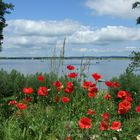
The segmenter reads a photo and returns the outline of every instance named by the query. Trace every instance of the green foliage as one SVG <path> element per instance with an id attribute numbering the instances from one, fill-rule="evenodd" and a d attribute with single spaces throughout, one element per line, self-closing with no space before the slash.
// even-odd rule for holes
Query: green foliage
<path id="1" fill-rule="evenodd" d="M 134 109 L 138 104 L 139 106 L 140 100 L 140 75 L 135 74 L 131 72 L 127 72 L 129 73 L 125 72 L 127 73 L 121 74 L 117 79 L 117 77 L 112 79 L 111 81 L 118 81 L 120 83 L 120 87 L 116 89 L 112 88 L 110 88 L 110 92 L 113 97 L 114 101 L 115 99 L 116 105 L 119 101 L 119 100 L 117 96 L 117 94 L 119 90 L 123 90 L 128 91 L 132 96 L 134 105 Z"/>
<path id="2" fill-rule="evenodd" d="M 10 14 L 11 12 L 12 9 L 13 11 L 14 5 L 10 3 L 6 3 L 2 1 L 4 0 L 0 0 L 0 50 L 1 52 L 1 48 L 3 37 L 4 39 L 3 34 L 3 29 L 7 26 L 5 16 L 4 18 L 5 14 Z"/>
<path id="3" fill-rule="evenodd" d="M 134 50 L 131 54 L 131 62 L 127 68 L 126 71 L 126 72 L 130 73 L 128 72 L 132 72 L 136 70 L 138 70 L 136 69 L 140 67 L 140 52 L 135 52 Z"/>
<path id="4" fill-rule="evenodd" d="M 140 132 L 139 125 L 136 123 L 140 121 L 139 114 L 135 112 L 134 108 L 130 111 L 129 116 L 130 117 L 126 116 L 123 120 L 117 113 L 117 103 L 113 94 L 119 90 L 127 90 L 131 92 L 137 93 L 139 91 L 138 82 L 135 86 L 134 80 L 139 81 L 140 77 L 131 73 L 124 74 L 114 80 L 120 81 L 121 87 L 115 91 L 111 90 L 113 98 L 108 100 L 104 99 L 104 95 L 109 91 L 99 91 L 94 98 L 89 98 L 87 89 L 82 88 L 81 83 L 76 79 L 69 79 L 64 75 L 59 78 L 56 74 L 52 73 L 48 74 L 37 73 L 33 75 L 23 75 L 18 72 L 14 70 L 12 72 L 8 73 L 2 70 L 0 72 L 1 88 L 0 90 L 4 90 L 1 94 L 0 111 L 0 136 L 1 140 L 58 140 L 66 140 L 66 137 L 69 136 L 75 140 L 92 140 L 91 138 L 96 137 L 96 140 L 110 140 L 114 137 L 123 140 L 131 140 L 135 139 Z M 110 129 L 105 131 L 102 131 L 99 129 L 100 123 L 103 120 L 102 115 L 104 112 L 108 112 L 110 116 L 109 119 L 109 126 L 114 121 L 121 121 L 122 125 L 122 131 L 118 132 Z M 22 89 L 25 87 L 32 87 L 35 91 L 29 96 L 32 98 L 31 102 L 27 103 L 27 108 L 23 111 L 18 109 L 16 105 L 8 105 L 9 100 L 14 99 L 18 102 L 23 102 L 23 99 L 28 96 L 22 93 Z M 75 91 L 71 94 L 67 94 L 62 90 L 58 92 L 54 86 L 52 86 L 52 83 L 57 80 L 61 81 L 63 85 L 63 90 L 66 86 L 67 81 L 73 82 Z M 78 121 L 84 116 L 89 117 L 92 121 L 93 125 L 91 129 L 83 130 L 79 128 Z M 37 89 L 41 86 L 47 86 L 50 90 L 48 95 L 44 97 L 37 95 Z M 70 98 L 70 102 L 64 104 L 61 100 L 62 96 L 66 96 Z M 94 115 L 88 115 L 87 113 L 88 109 L 95 110 L 96 114 Z M 44 75 L 45 79 L 41 82 L 37 80 L 38 75 Z M 56 96 L 60 98 L 59 102 L 54 101 Z M 130 84 L 136 87 L 131 88 Z M 138 95 L 132 95 L 137 98 Z M 6 88 L 11 88 L 9 89 L 6 90 Z M 132 124 L 132 127 L 129 125 Z"/>

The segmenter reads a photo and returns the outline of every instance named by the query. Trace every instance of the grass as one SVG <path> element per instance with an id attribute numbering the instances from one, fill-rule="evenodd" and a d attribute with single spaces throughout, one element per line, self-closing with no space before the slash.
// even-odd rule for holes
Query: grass
<path id="1" fill-rule="evenodd" d="M 137 140 L 136 136 L 140 135 L 140 114 L 135 111 L 135 102 L 132 102 L 132 108 L 125 114 L 117 114 L 118 106 L 118 102 L 112 99 L 117 97 L 117 96 L 110 99 L 105 99 L 104 96 L 109 92 L 106 90 L 100 90 L 97 92 L 95 97 L 89 98 L 88 93 L 88 89 L 83 88 L 82 85 L 83 82 L 79 82 L 78 77 L 70 78 L 66 75 L 59 77 L 53 73 L 46 74 L 38 73 L 34 75 L 29 75 L 25 76 L 16 71 L 13 71 L 9 74 L 2 70 L 0 73 L 1 80 L 0 107 L 1 107 L 0 114 L 0 136 L 1 140 L 65 140 L 112 140 L 114 136 L 118 140 Z M 120 131 L 113 130 L 109 128 L 106 130 L 101 130 L 100 125 L 103 120 L 102 114 L 106 112 L 109 114 L 109 118 L 108 122 L 110 127 L 113 121 L 117 121 L 121 122 L 121 127 Z M 81 129 L 79 123 L 82 117 L 87 117 L 91 119 L 92 123 L 92 127 L 88 129 Z M 10 100 L 15 100 L 18 102 L 26 104 L 28 106 L 23 110 L 19 109 L 17 105 L 10 105 L 8 104 Z M 48 95 L 44 96 L 40 96 L 38 93 L 38 88 L 44 86 L 48 88 Z M 68 87 L 67 82 L 73 83 L 73 92 L 68 94 L 64 90 Z M 26 94 L 22 91 L 24 87 L 32 87 L 34 91 L 30 94 Z M 61 90 L 57 90 L 57 87 L 52 85 L 54 82 L 59 80 L 62 83 Z M 62 102 L 62 97 L 67 97 L 71 100 L 68 102 Z M 31 101 L 25 103 L 23 100 L 30 95 Z M 88 114 L 89 109 L 95 110 L 95 114 Z M 39 75 L 41 75 L 45 78 L 41 81 L 37 80 Z M 92 83 L 96 83 L 94 77 Z M 56 101 L 56 97 L 58 97 L 59 101 Z M 121 99 L 118 100 L 121 102 Z M 67 72 L 70 73 L 70 71 Z"/>

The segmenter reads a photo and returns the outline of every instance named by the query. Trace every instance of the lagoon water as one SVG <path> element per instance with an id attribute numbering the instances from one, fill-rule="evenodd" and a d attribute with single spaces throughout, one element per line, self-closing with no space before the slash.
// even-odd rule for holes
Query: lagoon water
<path id="1" fill-rule="evenodd" d="M 68 70 L 66 70 L 66 66 L 72 64 L 70 65 L 74 65 L 77 69 L 80 69 L 81 67 L 81 60 L 75 60 L 71 59 L 67 60 L 64 60 L 64 62 L 61 62 L 58 60 L 18 60 L 12 60 L 9 59 L 5 60 L 0 60 L 0 69 L 4 69 L 4 70 L 9 72 L 13 69 L 14 69 L 24 74 L 33 74 L 37 72 L 48 73 L 51 71 L 54 71 L 59 73 L 60 74 L 68 73 Z M 102 75 L 103 77 L 103 79 L 108 80 L 115 76 L 118 76 L 123 73 L 129 64 L 130 62 L 130 60 L 83 60 L 82 71 L 87 75 L 90 80 L 91 78 L 91 74 L 95 72 L 96 72 Z M 60 63 L 63 63 L 63 67 L 62 68 L 62 64 Z M 65 72 L 62 72 L 63 71 Z"/>

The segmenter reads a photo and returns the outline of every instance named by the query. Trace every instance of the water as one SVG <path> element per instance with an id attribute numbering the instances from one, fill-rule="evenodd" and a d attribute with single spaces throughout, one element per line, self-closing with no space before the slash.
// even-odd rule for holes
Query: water
<path id="1" fill-rule="evenodd" d="M 13 69 L 14 69 L 24 74 L 33 74 L 37 72 L 48 73 L 53 70 L 54 70 L 60 74 L 62 70 L 61 64 L 58 63 L 61 61 L 55 60 L 54 61 L 48 60 L 42 60 L 44 61 L 38 60 L 0 60 L 0 69 L 2 69 L 2 67 L 5 71 L 9 72 Z M 103 77 L 103 79 L 108 80 L 112 78 L 113 77 L 118 76 L 123 73 L 129 64 L 130 62 L 130 60 L 89 60 L 91 61 L 84 60 L 83 63 L 85 66 L 86 67 L 84 71 L 82 72 L 85 72 L 89 79 L 91 79 L 91 74 L 95 72 L 96 72 L 102 75 Z M 64 73 L 67 73 L 66 66 L 70 64 L 75 66 L 78 70 L 79 68 L 80 70 L 81 60 L 65 60 L 64 62 L 63 69 Z M 89 65 L 87 65 L 85 64 L 89 63 Z"/>

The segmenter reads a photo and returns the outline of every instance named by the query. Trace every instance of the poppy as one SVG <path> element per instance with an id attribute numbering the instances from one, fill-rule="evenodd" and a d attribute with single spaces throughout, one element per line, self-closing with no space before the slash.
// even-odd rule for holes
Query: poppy
<path id="1" fill-rule="evenodd" d="M 107 130 L 109 127 L 108 121 L 104 121 L 100 122 L 100 130 Z"/>
<path id="2" fill-rule="evenodd" d="M 95 115 L 95 111 L 91 110 L 93 109 L 88 109 L 88 113 L 86 114 L 91 115 Z"/>
<path id="3" fill-rule="evenodd" d="M 27 104 L 23 103 L 17 103 L 17 108 L 21 110 L 25 110 L 27 108 Z"/>
<path id="4" fill-rule="evenodd" d="M 74 70 L 76 68 L 74 66 L 70 65 L 68 65 L 67 68 L 69 70 Z"/>
<path id="5" fill-rule="evenodd" d="M 63 103 L 67 103 L 71 100 L 67 97 L 62 97 L 62 101 Z"/>
<path id="6" fill-rule="evenodd" d="M 28 94 L 32 94 L 33 92 L 33 88 L 31 87 L 27 87 L 29 88 L 23 88 L 23 93 Z"/>
<path id="7" fill-rule="evenodd" d="M 101 75 L 97 73 L 93 73 L 92 76 L 95 80 L 95 81 L 99 81 L 102 77 Z"/>
<path id="8" fill-rule="evenodd" d="M 39 87 L 38 91 L 38 95 L 45 96 L 49 95 L 48 94 L 48 88 L 44 86 L 40 87 Z"/>
<path id="9" fill-rule="evenodd" d="M 108 94 L 104 95 L 105 100 L 106 99 L 108 99 L 112 98 L 110 94 Z"/>
<path id="10" fill-rule="evenodd" d="M 91 119 L 87 117 L 83 117 L 83 119 L 82 117 L 78 123 L 80 128 L 83 129 L 88 129 L 92 127 L 92 123 Z"/>
<path id="11" fill-rule="evenodd" d="M 111 129 L 114 130 L 119 130 L 121 126 L 121 122 L 115 121 L 113 123 L 112 121 Z"/>
<path id="12" fill-rule="evenodd" d="M 112 87 L 113 85 L 114 84 L 110 81 L 105 81 L 105 85 L 109 87 Z"/>
<path id="13" fill-rule="evenodd" d="M 140 106 L 137 106 L 135 110 L 136 110 L 137 113 L 140 113 Z"/>
<path id="14" fill-rule="evenodd" d="M 44 80 L 44 76 L 40 75 L 36 78 L 38 78 L 38 82 L 39 80 L 40 82 Z"/>
<path id="15" fill-rule="evenodd" d="M 17 101 L 15 100 L 10 100 L 8 103 L 8 105 L 16 105 L 17 103 Z"/>
<path id="16" fill-rule="evenodd" d="M 75 78 L 79 75 L 77 73 L 73 72 L 74 73 L 70 73 L 66 76 L 69 78 Z"/>
<path id="17" fill-rule="evenodd" d="M 82 87 L 85 88 L 89 88 L 92 84 L 92 82 L 90 81 L 85 81 L 84 83 L 83 81 Z"/>

